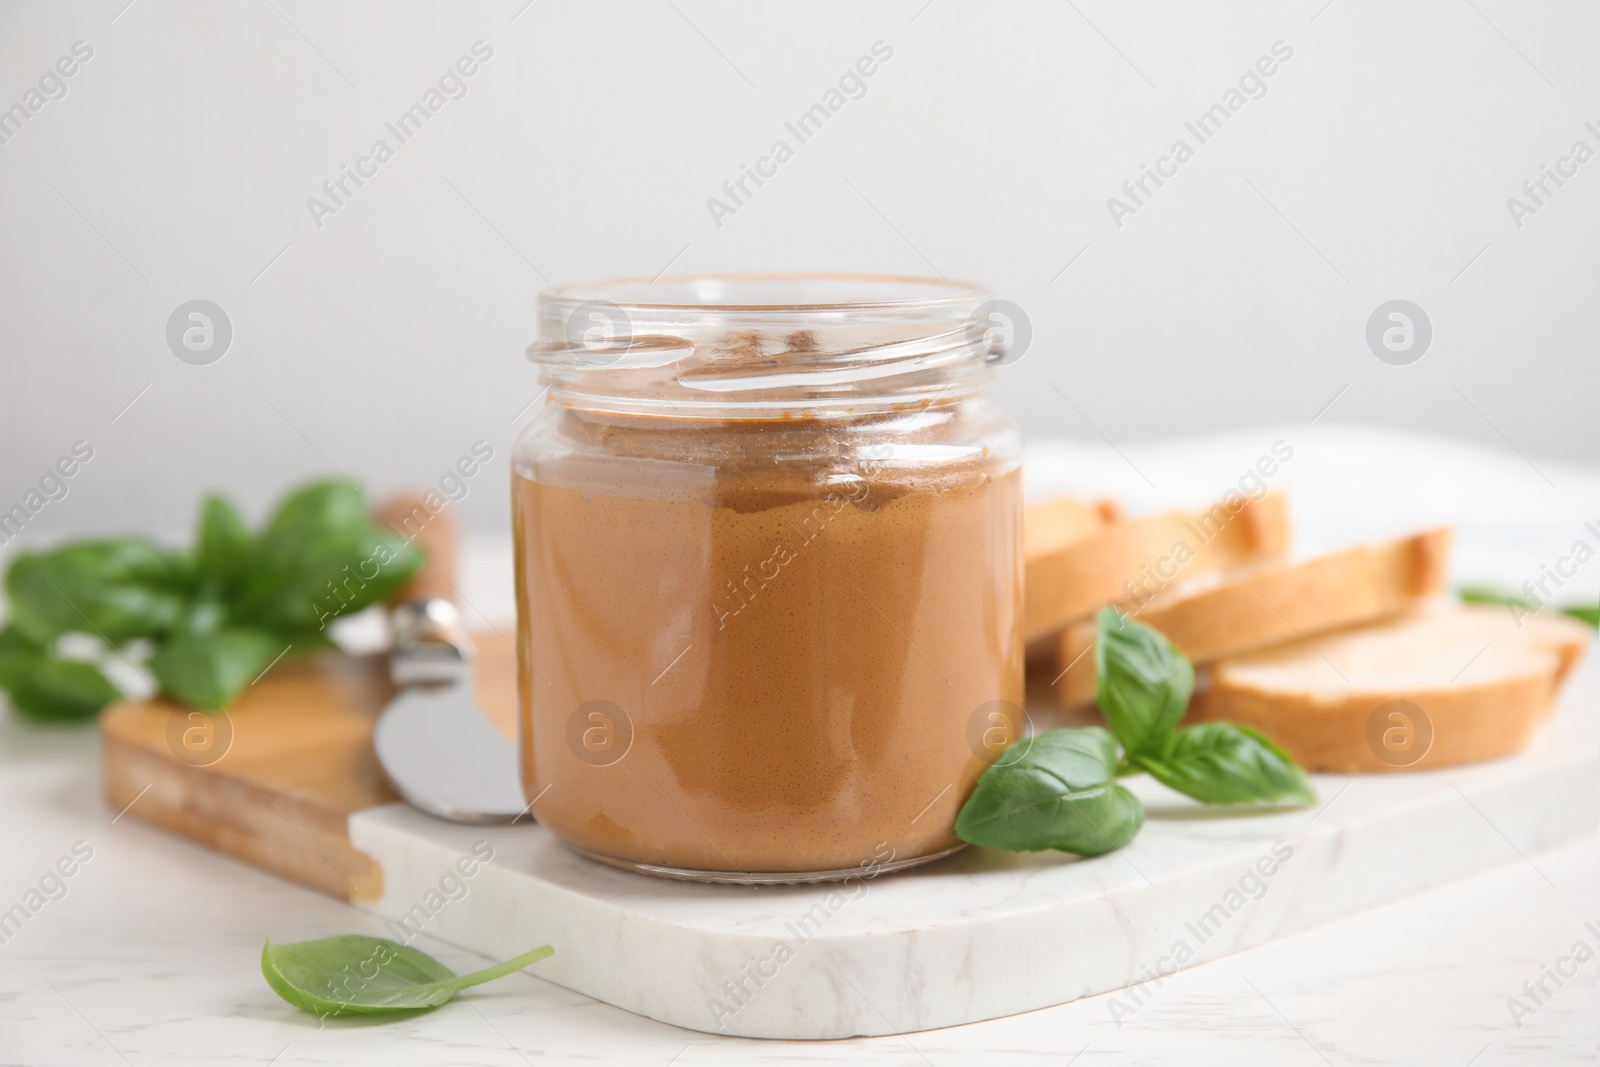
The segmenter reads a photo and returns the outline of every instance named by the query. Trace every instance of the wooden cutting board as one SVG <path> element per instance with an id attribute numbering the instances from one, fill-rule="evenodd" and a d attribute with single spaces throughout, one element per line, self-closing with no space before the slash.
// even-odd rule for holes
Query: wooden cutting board
<path id="1" fill-rule="evenodd" d="M 340 898 L 355 901 L 376 900 L 383 892 L 383 868 L 349 841 L 349 818 L 354 813 L 400 801 L 377 764 L 371 741 L 375 720 L 394 693 L 385 657 L 327 653 L 278 664 L 223 712 L 207 714 L 164 700 L 124 702 L 107 709 L 100 719 L 103 793 L 112 810 L 168 830 L 280 876 Z M 497 728 L 514 740 L 516 719 L 515 650 L 506 638 L 492 630 L 473 634 L 477 655 L 475 678 L 479 704 Z"/>

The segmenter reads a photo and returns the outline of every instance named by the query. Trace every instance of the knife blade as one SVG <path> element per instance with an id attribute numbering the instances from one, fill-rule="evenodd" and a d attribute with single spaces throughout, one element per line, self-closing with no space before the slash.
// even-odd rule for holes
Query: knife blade
<path id="1" fill-rule="evenodd" d="M 428 551 L 428 564 L 392 600 L 390 670 L 399 691 L 377 720 L 373 742 L 381 767 L 403 798 L 421 811 L 449 821 L 479 824 L 511 823 L 529 810 L 522 792 L 516 747 L 492 725 L 479 706 L 473 687 L 472 646 L 454 601 L 455 535 L 446 512 L 433 512 L 419 496 L 396 497 L 378 511 L 379 520 Z"/>

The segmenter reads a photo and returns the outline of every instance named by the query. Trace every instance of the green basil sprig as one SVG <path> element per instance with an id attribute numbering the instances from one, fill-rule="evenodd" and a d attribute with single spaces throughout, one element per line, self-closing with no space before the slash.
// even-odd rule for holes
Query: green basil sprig
<path id="1" fill-rule="evenodd" d="M 1223 805 L 1271 802 L 1312 803 L 1317 798 L 1307 776 L 1281 748 L 1252 727 L 1227 722 L 1209 722 L 1173 731 L 1159 750 L 1133 755 L 1132 762 L 1168 787 L 1207 804 Z"/>
<path id="2" fill-rule="evenodd" d="M 74 719 L 90 717 L 121 694 L 92 663 L 63 659 L 50 653 L 44 644 L 34 641 L 14 625 L 0 629 L 0 687 L 8 691 L 12 702 L 18 709 L 35 717 Z"/>
<path id="3" fill-rule="evenodd" d="M 260 533 L 252 533 L 232 505 L 215 495 L 204 502 L 192 551 L 174 551 L 139 538 L 78 541 L 44 552 L 22 552 L 11 562 L 4 580 L 10 619 L 0 631 L 0 685 L 21 714 L 44 720 L 87 720 L 122 694 L 94 663 L 59 656 L 56 643 L 63 634 L 81 633 L 100 638 L 127 656 L 136 643 L 150 650 L 147 666 L 163 695 L 208 711 L 224 707 L 279 657 L 332 646 L 325 627 L 334 619 L 385 600 L 423 566 L 423 552 L 405 538 L 371 522 L 362 492 L 341 479 L 307 484 L 283 498 Z"/>
<path id="4" fill-rule="evenodd" d="M 1083 856 L 1101 855 L 1127 844 L 1144 824 L 1144 810 L 1137 797 L 1116 783 L 1117 777 L 1146 771 L 1170 788 L 1208 804 L 1314 803 L 1315 793 L 1307 775 L 1281 748 L 1251 727 L 1220 721 L 1178 728 L 1195 686 L 1189 661 L 1158 632 L 1108 607 L 1097 616 L 1096 660 L 1099 704 L 1110 728 L 1059 729 L 1016 741 L 983 775 L 958 816 L 954 831 L 963 841 L 1010 851 L 1056 850 Z"/>
<path id="5" fill-rule="evenodd" d="M 1541 610 L 1541 605 L 1526 596 L 1486 586 L 1473 586 L 1460 589 L 1459 596 L 1466 603 L 1500 605 L 1515 609 L 1522 615 L 1533 614 Z M 1576 604 L 1554 609 L 1562 614 L 1572 617 L 1593 627 L 1600 628 L 1600 605 L 1588 605 Z"/>
<path id="6" fill-rule="evenodd" d="M 350 1014 L 388 1014 L 429 1009 L 445 1004 L 463 989 L 513 973 L 554 954 L 549 944 L 478 972 L 460 976 L 425 953 L 391 940 L 360 935 L 342 935 L 314 941 L 264 945 L 261 961 L 262 974 L 285 1002 L 323 1016 Z"/>
<path id="7" fill-rule="evenodd" d="M 1095 728 L 1053 730 L 1031 740 L 1020 757 L 986 772 L 958 816 L 955 831 L 964 840 L 1010 851 L 1056 850 L 1087 856 L 1113 851 L 1131 839 L 1143 824 L 1144 812 L 1137 798 L 1116 782 L 1116 741 L 1105 729 Z"/>
<path id="8" fill-rule="evenodd" d="M 1097 620 L 1095 659 L 1098 683 L 1097 700 L 1112 730 L 1130 756 L 1158 748 L 1171 735 L 1186 711 L 1195 683 L 1192 667 L 1187 658 L 1159 633 L 1108 608 L 1101 611 Z"/>

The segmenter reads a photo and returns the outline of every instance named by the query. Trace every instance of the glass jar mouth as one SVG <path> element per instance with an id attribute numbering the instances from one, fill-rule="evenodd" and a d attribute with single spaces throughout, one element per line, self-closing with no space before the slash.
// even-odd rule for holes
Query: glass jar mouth
<path id="1" fill-rule="evenodd" d="M 626 279 L 556 286 L 539 295 L 539 339 L 527 353 L 539 365 L 553 399 L 571 406 L 681 417 L 758 418 L 848 414 L 939 402 L 955 402 L 986 389 L 994 353 L 987 309 L 994 305 L 987 287 L 942 279 L 864 274 L 755 274 Z"/>
<path id="2" fill-rule="evenodd" d="M 588 303 L 606 303 L 626 310 L 644 312 L 680 312 L 755 313 L 792 312 L 819 314 L 880 309 L 902 312 L 922 309 L 929 312 L 981 303 L 992 295 L 987 287 L 970 282 L 912 276 L 836 273 L 753 273 L 713 275 L 681 275 L 653 278 L 625 278 L 596 282 L 571 283 L 547 288 L 539 296 L 540 310 L 575 310 Z"/>

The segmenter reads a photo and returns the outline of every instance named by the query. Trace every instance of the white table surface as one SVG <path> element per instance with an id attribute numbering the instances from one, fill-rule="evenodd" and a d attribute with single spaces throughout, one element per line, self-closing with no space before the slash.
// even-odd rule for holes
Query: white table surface
<path id="1" fill-rule="evenodd" d="M 90 731 L 31 727 L 0 717 L 0 912 L 9 908 L 80 840 L 94 850 L 66 888 L 0 948 L 0 1065 L 231 1064 L 741 1064 L 745 1063 L 1026 1064 L 1436 1064 L 1595 1063 L 1599 957 L 1590 959 L 1518 1026 L 1507 1004 L 1533 980 L 1581 941 L 1600 951 L 1600 838 L 1524 857 L 1507 841 L 1503 868 L 1176 975 L 1146 989 L 1135 1012 L 1127 990 L 997 1021 L 914 1035 L 835 1042 L 768 1042 L 712 1037 L 645 1020 L 522 973 L 503 979 L 429 1014 L 393 1022 L 318 1021 L 282 1003 L 259 976 L 262 939 L 290 941 L 347 932 L 380 933 L 378 919 L 107 811 L 100 800 L 95 737 Z M 1400 450 L 1379 467 L 1352 445 L 1349 431 L 1301 430 L 1296 459 L 1346 472 L 1291 482 L 1302 515 L 1332 514 L 1352 470 L 1366 469 L 1363 491 L 1394 503 L 1374 509 L 1368 524 L 1448 520 L 1459 505 L 1471 576 L 1521 584 L 1584 514 L 1600 521 L 1600 470 L 1538 464 L 1554 483 L 1548 493 L 1505 457 Z M 1526 479 L 1529 498 L 1547 505 L 1527 531 L 1499 532 L 1482 506 L 1410 496 L 1408 481 L 1438 483 L 1453 464 L 1471 465 L 1477 501 L 1501 491 L 1493 479 Z M 485 613 L 504 615 L 506 549 L 477 548 L 467 558 L 467 590 Z M 1116 488 L 1115 455 L 1077 446 L 1051 452 L 1050 489 L 1071 483 L 1070 468 L 1081 461 L 1086 486 Z M 1124 449 L 1157 486 L 1194 486 L 1177 472 L 1198 450 L 1168 446 Z M 469 954 L 423 937 L 416 943 L 460 971 L 480 964 Z M 1275 438 L 1266 431 L 1215 446 L 1231 469 L 1232 458 Z M 1599 560 L 1568 591 L 1600 582 Z M 1362 519 L 1346 515 L 1336 530 L 1362 533 Z M 1311 523 L 1308 536 L 1331 536 L 1334 522 Z"/>

